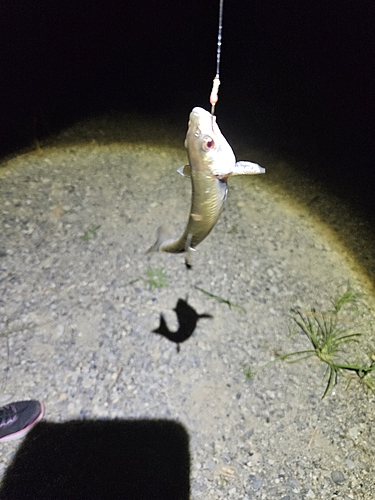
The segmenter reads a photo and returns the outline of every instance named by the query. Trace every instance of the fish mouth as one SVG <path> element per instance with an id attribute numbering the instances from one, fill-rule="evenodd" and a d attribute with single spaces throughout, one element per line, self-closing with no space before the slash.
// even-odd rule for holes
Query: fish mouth
<path id="1" fill-rule="evenodd" d="M 216 132 L 217 125 L 216 124 L 216 117 L 206 110 L 200 107 L 194 107 L 189 116 L 188 127 L 188 134 L 191 133 L 197 136 L 203 133 L 208 133 L 209 131 Z"/>
<path id="2" fill-rule="evenodd" d="M 197 120 L 204 121 L 210 121 L 214 120 L 216 123 L 216 116 L 211 114 L 211 113 L 204 109 L 200 107 L 194 107 L 190 114 L 190 121 L 196 122 Z"/>

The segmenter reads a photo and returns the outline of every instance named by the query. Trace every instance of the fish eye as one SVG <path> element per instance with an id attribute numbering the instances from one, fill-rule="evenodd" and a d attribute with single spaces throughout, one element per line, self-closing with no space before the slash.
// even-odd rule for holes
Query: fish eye
<path id="1" fill-rule="evenodd" d="M 215 143 L 213 139 L 209 136 L 205 136 L 203 140 L 202 147 L 203 150 L 206 151 L 210 151 L 215 145 Z"/>

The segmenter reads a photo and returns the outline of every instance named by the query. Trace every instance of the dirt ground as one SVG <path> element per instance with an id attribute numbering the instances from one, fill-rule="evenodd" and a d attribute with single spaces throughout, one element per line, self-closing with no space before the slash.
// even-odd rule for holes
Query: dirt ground
<path id="1" fill-rule="evenodd" d="M 46 406 L 45 421 L 61 423 L 77 419 L 166 419 L 182 423 L 189 437 L 191 499 L 315 499 L 370 500 L 374 494 L 374 397 L 354 380 L 347 391 L 344 377 L 323 401 L 325 367 L 313 357 L 295 364 L 280 361 L 256 371 L 279 354 L 310 348 L 303 334 L 290 335 L 290 308 L 328 310 L 331 299 L 344 291 L 348 282 L 363 294 L 364 311 L 357 314 L 363 332 L 363 346 L 371 345 L 374 304 L 372 281 L 375 271 L 372 235 L 365 221 L 356 216 L 351 207 L 327 194 L 317 181 L 302 175 L 288 163 L 242 145 L 237 158 L 258 162 L 266 168 L 266 175 L 230 179 L 228 197 L 223 214 L 213 232 L 196 249 L 192 270 L 186 271 L 182 255 L 146 254 L 161 224 L 170 227 L 172 235 L 179 236 L 187 221 L 191 192 L 190 181 L 178 175 L 176 169 L 187 162 L 184 147 L 185 124 L 178 131 L 133 117 L 115 118 L 107 117 L 76 125 L 35 150 L 5 160 L 0 168 L 0 260 L 1 404 L 26 398 L 42 399 Z M 213 317 L 199 319 L 194 334 L 179 346 L 155 332 L 162 312 L 171 331 L 180 328 L 174 310 L 179 299 L 185 300 L 199 314 L 207 313 Z M 0 471 L 3 476 L 23 443 L 13 442 L 1 445 Z M 146 274 L 151 269 L 164 270 L 166 286 L 151 288 Z M 241 307 L 231 308 L 214 295 Z"/>

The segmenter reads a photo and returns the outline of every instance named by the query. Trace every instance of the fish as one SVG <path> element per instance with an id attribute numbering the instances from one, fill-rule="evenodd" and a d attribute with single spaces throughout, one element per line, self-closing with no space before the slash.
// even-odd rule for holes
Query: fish
<path id="1" fill-rule="evenodd" d="M 191 178 L 192 188 L 191 208 L 188 221 L 184 232 L 179 239 L 171 239 L 163 226 L 158 229 L 156 243 L 149 248 L 148 252 L 162 251 L 173 253 L 185 253 L 185 265 L 191 269 L 191 253 L 210 233 L 216 224 L 222 211 L 228 192 L 227 181 L 230 176 L 237 175 L 244 175 L 265 173 L 265 169 L 258 164 L 246 161 L 237 162 L 233 150 L 221 132 L 214 115 L 200 107 L 194 107 L 189 116 L 188 128 L 184 145 L 187 150 L 189 164 L 177 170 L 181 175 Z"/>
<path id="2" fill-rule="evenodd" d="M 158 328 L 153 330 L 152 333 L 157 333 L 163 336 L 169 340 L 177 344 L 177 352 L 180 352 L 180 344 L 189 338 L 193 333 L 195 331 L 198 320 L 202 318 L 212 318 L 212 316 L 208 314 L 198 314 L 193 307 L 189 305 L 186 297 L 186 300 L 178 299 L 176 307 L 173 309 L 176 313 L 179 325 L 178 330 L 174 332 L 169 329 L 162 313 L 160 315 L 160 324 Z"/>

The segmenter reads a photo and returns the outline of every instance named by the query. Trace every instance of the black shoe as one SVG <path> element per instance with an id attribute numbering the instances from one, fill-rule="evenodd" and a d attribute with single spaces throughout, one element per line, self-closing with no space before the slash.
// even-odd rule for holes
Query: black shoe
<path id="1" fill-rule="evenodd" d="M 26 435 L 36 423 L 42 419 L 44 415 L 44 403 L 37 401 L 31 400 L 29 401 L 15 402 L 0 408 L 0 442 L 5 442 L 20 438 Z"/>

